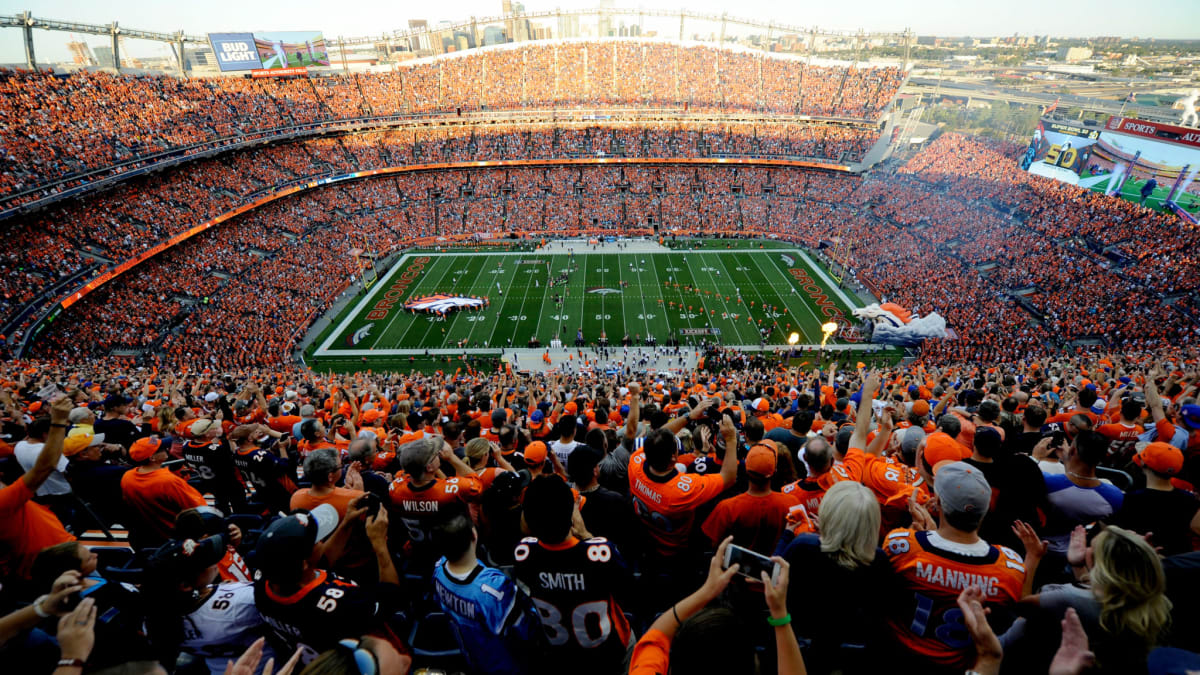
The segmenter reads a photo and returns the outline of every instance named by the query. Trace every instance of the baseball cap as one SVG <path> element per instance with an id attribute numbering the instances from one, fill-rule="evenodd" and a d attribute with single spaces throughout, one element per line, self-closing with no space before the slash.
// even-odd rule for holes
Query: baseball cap
<path id="1" fill-rule="evenodd" d="M 309 417 L 315 415 L 315 407 L 311 404 L 305 404 L 301 406 L 299 413 L 301 417 Z"/>
<path id="2" fill-rule="evenodd" d="M 82 452 L 85 448 L 102 444 L 104 441 L 104 434 L 96 434 L 84 432 L 64 439 L 62 451 L 63 456 L 70 457 Z"/>
<path id="3" fill-rule="evenodd" d="M 147 461 L 158 452 L 166 450 L 162 440 L 154 437 L 147 437 L 136 440 L 129 449 L 129 455 L 131 460 L 139 463 Z"/>
<path id="4" fill-rule="evenodd" d="M 919 446 L 921 441 L 926 437 L 924 430 L 919 427 L 912 426 L 903 430 L 901 440 L 901 451 L 905 454 L 910 456 L 914 454 Z"/>
<path id="5" fill-rule="evenodd" d="M 205 505 L 184 510 L 176 516 L 173 535 L 177 539 L 197 539 L 226 532 L 228 528 L 227 522 L 222 512 L 217 508 Z"/>
<path id="6" fill-rule="evenodd" d="M 936 472 L 935 491 L 939 499 L 943 511 L 953 513 L 977 513 L 981 515 L 987 512 L 992 493 L 991 488 L 982 472 L 966 462 L 956 461 L 944 465 Z"/>
<path id="7" fill-rule="evenodd" d="M 199 539 L 190 538 L 175 540 L 170 540 L 151 553 L 146 563 L 147 574 L 150 578 L 162 581 L 181 581 L 219 563 L 226 555 L 228 547 L 227 535 L 223 533 Z"/>
<path id="8" fill-rule="evenodd" d="M 1160 474 L 1174 475 L 1183 469 L 1184 460 L 1183 453 L 1176 447 L 1166 442 L 1153 442 L 1148 444 L 1137 454 L 1133 457 L 1133 461 L 1139 465 L 1146 467 Z"/>
<path id="9" fill-rule="evenodd" d="M 913 415 L 922 416 L 928 415 L 930 411 L 929 403 L 924 400 L 917 400 L 912 403 L 911 411 Z"/>
<path id="10" fill-rule="evenodd" d="M 759 412 L 765 412 L 769 411 L 770 405 L 769 401 L 765 398 L 759 398 L 755 400 L 753 405 L 755 410 Z"/>
<path id="11" fill-rule="evenodd" d="M 269 578 L 295 568 L 312 553 L 313 546 L 330 535 L 336 529 L 340 516 L 332 504 L 322 504 L 309 511 L 300 511 L 278 519 L 268 525 L 259 538 L 253 556 L 254 565 Z"/>
<path id="12" fill-rule="evenodd" d="M 525 463 L 532 465 L 537 465 L 546 461 L 547 457 L 547 447 L 545 443 L 541 441 L 534 441 L 526 446 L 524 453 Z"/>
<path id="13" fill-rule="evenodd" d="M 545 414 L 540 410 L 535 410 L 530 414 L 528 426 L 532 429 L 540 429 L 544 424 Z"/>
<path id="14" fill-rule="evenodd" d="M 970 456 L 970 452 L 963 446 L 947 434 L 939 431 L 931 434 L 927 437 L 924 457 L 929 466 L 936 472 L 940 462 L 957 462 Z"/>
<path id="15" fill-rule="evenodd" d="M 370 424 L 375 422 L 380 419 L 383 415 L 382 411 L 373 409 L 363 412 L 360 420 L 365 424 Z"/>
<path id="16" fill-rule="evenodd" d="M 777 452 L 770 441 L 763 441 L 754 445 L 749 451 L 745 460 L 745 471 L 764 477 L 772 477 L 776 470 L 777 460 Z"/>
<path id="17" fill-rule="evenodd" d="M 1182 406 L 1179 417 L 1185 426 L 1192 430 L 1200 429 L 1200 405 L 1196 404 L 1189 404 Z"/>
<path id="18" fill-rule="evenodd" d="M 564 409 L 566 413 L 571 414 L 576 414 L 578 411 L 578 404 L 574 401 L 570 401 L 565 404 Z"/>
<path id="19" fill-rule="evenodd" d="M 210 391 L 204 396 L 204 400 L 209 403 L 212 403 L 216 401 L 220 398 L 220 394 L 214 391 Z"/>

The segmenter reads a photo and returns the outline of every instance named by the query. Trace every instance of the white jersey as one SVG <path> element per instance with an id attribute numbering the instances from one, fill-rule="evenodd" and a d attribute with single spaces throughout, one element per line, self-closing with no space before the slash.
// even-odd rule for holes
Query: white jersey
<path id="1" fill-rule="evenodd" d="M 580 443 L 574 440 L 565 444 L 557 440 L 550 443 L 550 450 L 556 454 L 563 465 L 566 466 L 570 454 Z"/>
<path id="2" fill-rule="evenodd" d="M 214 675 L 222 675 L 229 660 L 236 660 L 254 641 L 266 634 L 266 625 L 255 604 L 254 585 L 247 581 L 220 584 L 202 606 L 183 618 L 183 628 L 184 640 L 181 646 L 182 651 L 199 659 L 204 659 L 210 672 Z M 270 657 L 270 647 L 265 645 L 262 663 Z"/>

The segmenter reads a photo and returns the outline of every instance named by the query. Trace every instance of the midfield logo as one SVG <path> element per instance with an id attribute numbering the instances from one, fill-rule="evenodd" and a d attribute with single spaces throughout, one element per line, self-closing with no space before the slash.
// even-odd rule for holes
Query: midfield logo
<path id="1" fill-rule="evenodd" d="M 622 290 L 600 287 L 595 287 L 587 290 L 588 293 L 598 294 L 602 295 L 613 294 L 621 294 Z"/>
<path id="2" fill-rule="evenodd" d="M 418 297 L 407 302 L 402 306 L 407 310 L 441 313 L 461 309 L 482 309 L 486 304 L 485 300 L 481 298 L 443 294 Z"/>

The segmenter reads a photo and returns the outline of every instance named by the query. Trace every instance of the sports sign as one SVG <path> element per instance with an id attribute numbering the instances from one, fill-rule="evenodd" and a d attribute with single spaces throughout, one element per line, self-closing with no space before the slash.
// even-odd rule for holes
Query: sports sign
<path id="1" fill-rule="evenodd" d="M 251 33 L 210 33 L 208 37 L 219 69 L 224 72 L 257 69 L 262 67 L 254 37 Z"/>

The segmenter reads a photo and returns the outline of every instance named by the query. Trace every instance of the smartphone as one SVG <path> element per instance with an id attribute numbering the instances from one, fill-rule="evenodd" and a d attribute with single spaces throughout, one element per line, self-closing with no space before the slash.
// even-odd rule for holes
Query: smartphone
<path id="1" fill-rule="evenodd" d="M 727 569 L 734 564 L 739 564 L 738 574 L 742 575 L 760 582 L 762 573 L 767 573 L 773 585 L 777 584 L 781 570 L 780 566 L 769 558 L 753 551 L 730 543 L 726 549 L 722 568 Z"/>
<path id="2" fill-rule="evenodd" d="M 370 518 L 377 516 L 382 505 L 380 497 L 374 493 L 368 492 L 360 499 L 359 506 L 366 509 L 366 516 Z"/>
<path id="3" fill-rule="evenodd" d="M 170 471 L 174 471 L 186 465 L 187 461 L 186 459 L 177 459 L 175 460 L 171 460 L 164 462 L 162 466 Z"/>

